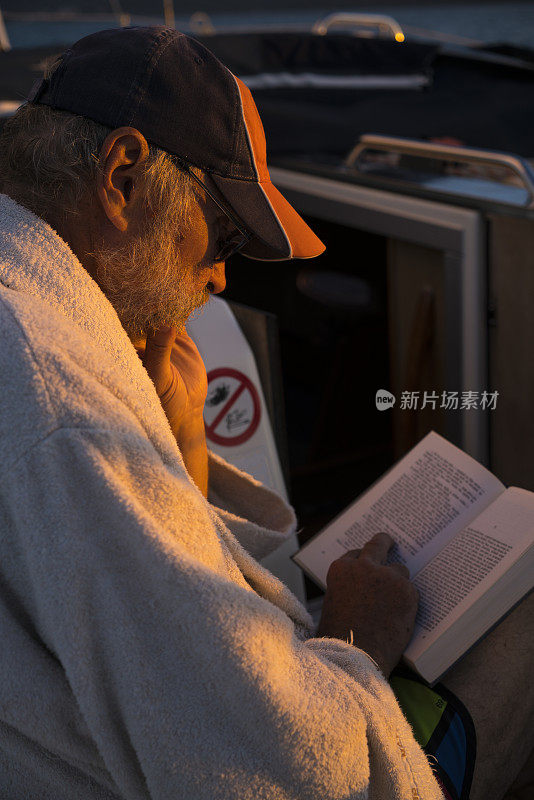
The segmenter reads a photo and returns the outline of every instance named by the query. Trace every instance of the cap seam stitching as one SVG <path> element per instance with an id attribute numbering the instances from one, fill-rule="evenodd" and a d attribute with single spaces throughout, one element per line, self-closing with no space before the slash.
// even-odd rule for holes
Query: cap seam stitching
<path id="1" fill-rule="evenodd" d="M 232 84 L 237 95 L 237 101 L 234 114 L 233 135 L 234 146 L 231 164 L 231 171 L 234 172 L 238 166 L 238 147 L 239 143 L 238 132 L 238 127 L 240 118 L 244 118 L 242 96 L 237 82 L 233 73 L 226 67 L 233 80 Z"/>
<path id="2" fill-rule="evenodd" d="M 256 160 L 254 156 L 254 152 L 251 139 L 246 121 L 244 110 L 244 105 L 240 87 L 236 76 L 228 69 L 234 80 L 234 84 L 238 93 L 239 99 L 239 107 L 242 112 L 242 122 L 244 129 L 246 143 L 250 160 L 253 170 L 256 174 L 256 178 L 254 182 L 258 183 L 260 174 L 256 164 Z M 236 153 L 234 164 L 237 164 L 237 152 Z M 237 140 L 236 142 L 235 149 L 237 150 Z"/>
<path id="3" fill-rule="evenodd" d="M 239 173 L 237 175 L 224 173 L 214 169 L 211 167 L 198 162 L 185 155 L 182 153 L 171 153 L 171 151 L 167 151 L 172 155 L 176 155 L 178 158 L 182 158 L 186 163 L 199 169 L 209 174 L 212 174 L 230 180 L 235 180 L 246 181 L 251 183 L 262 184 L 262 185 L 272 183 L 271 179 L 263 181 L 255 177 L 246 175 Z M 155 146 L 159 146 L 154 142 Z"/>
<path id="4" fill-rule="evenodd" d="M 116 117 L 116 125 L 120 125 L 121 117 L 127 108 L 128 103 L 132 102 L 132 110 L 125 124 L 131 126 L 134 117 L 138 110 L 143 92 L 142 88 L 147 75 L 152 75 L 155 65 L 154 61 L 155 57 L 158 53 L 158 48 L 161 48 L 160 52 L 164 49 L 165 39 L 170 37 L 174 31 L 165 30 L 158 32 L 152 45 L 145 54 L 145 57 L 140 64 L 128 93 Z M 135 98 L 136 91 L 139 96 Z"/>
<path id="5" fill-rule="evenodd" d="M 232 155 L 230 161 L 230 170 L 233 171 L 238 162 L 237 159 L 237 155 L 238 143 L 236 135 L 236 131 L 238 124 L 239 114 L 242 107 L 242 102 L 241 93 L 235 75 L 223 62 L 218 59 L 216 59 L 219 63 L 229 75 L 231 79 L 231 83 L 237 95 L 237 102 L 235 107 L 232 134 L 234 143 Z"/>
<path id="6" fill-rule="evenodd" d="M 281 231 L 283 236 L 286 241 L 289 251 L 289 258 L 293 257 L 293 247 L 288 234 L 272 203 L 270 199 L 262 188 L 265 200 L 270 208 L 273 215 L 277 222 L 278 226 Z"/>
<path id="7" fill-rule="evenodd" d="M 235 180 L 244 181 L 261 185 L 271 184 L 273 180 L 265 180 L 265 181 L 255 178 L 247 176 L 243 176 L 242 174 L 233 175 L 229 175 L 207 168 L 199 167 L 210 174 L 213 174 L 225 179 L 230 180 Z"/>
<path id="8" fill-rule="evenodd" d="M 147 87 L 157 65 L 163 54 L 174 41 L 183 35 L 173 30 L 171 31 L 166 31 L 162 37 L 163 40 L 160 44 L 160 48 L 152 55 L 147 69 L 144 78 L 139 87 L 139 96 L 131 115 L 129 125 L 133 124 L 133 120 L 138 111 L 141 101 L 144 96 Z M 165 36 L 167 39 L 165 42 Z"/>
<path id="9" fill-rule="evenodd" d="M 53 75 L 47 79 L 42 80 L 47 81 L 51 89 L 50 96 L 50 103 L 53 108 L 57 102 L 57 98 L 58 90 L 61 85 L 65 75 L 65 63 L 68 57 L 72 56 L 73 48 L 68 48 L 63 53 L 61 57 L 61 61 L 57 68 L 55 85 L 53 85 Z"/>

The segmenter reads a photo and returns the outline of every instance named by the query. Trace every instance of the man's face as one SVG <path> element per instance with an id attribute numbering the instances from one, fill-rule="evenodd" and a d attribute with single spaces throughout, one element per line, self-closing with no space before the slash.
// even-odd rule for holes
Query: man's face
<path id="1" fill-rule="evenodd" d="M 152 209 L 137 235 L 128 234 L 128 240 L 120 247 L 111 247 L 104 244 L 95 251 L 98 282 L 115 309 L 124 328 L 132 340 L 143 338 L 149 330 L 169 324 L 181 329 L 190 315 L 208 301 L 210 294 L 222 291 L 225 285 L 224 263 L 213 264 L 213 259 L 218 243 L 228 232 L 228 223 L 215 204 L 199 189 L 195 190 L 195 198 L 190 205 L 186 221 L 177 219 L 175 209 L 164 208 Z"/>

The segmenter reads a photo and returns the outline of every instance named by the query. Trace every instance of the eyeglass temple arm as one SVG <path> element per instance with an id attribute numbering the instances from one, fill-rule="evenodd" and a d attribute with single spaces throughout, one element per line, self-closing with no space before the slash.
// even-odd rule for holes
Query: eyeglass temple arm
<path id="1" fill-rule="evenodd" d="M 201 179 L 196 174 L 189 164 L 178 157 L 174 157 L 182 169 L 195 180 L 197 184 L 201 186 L 207 194 L 224 214 L 230 219 L 240 233 L 245 237 L 247 242 L 254 236 L 247 230 L 228 207 L 222 203 Z"/>

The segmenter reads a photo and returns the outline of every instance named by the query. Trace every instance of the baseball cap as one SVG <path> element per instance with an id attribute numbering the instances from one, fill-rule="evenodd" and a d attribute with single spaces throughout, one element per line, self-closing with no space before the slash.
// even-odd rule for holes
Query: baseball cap
<path id="1" fill-rule="evenodd" d="M 49 78 L 45 78 L 29 93 L 28 102 L 43 104 L 89 118 L 112 129 L 130 125 L 139 130 L 149 142 L 208 174 L 231 209 L 253 235 L 241 251 L 246 256 L 262 260 L 280 260 L 315 257 L 325 250 L 324 245 L 272 183 L 267 167 L 265 134 L 255 103 L 247 86 L 227 68 L 200 42 L 172 28 L 156 26 L 105 30 L 86 36 L 65 51 L 58 66 Z"/>

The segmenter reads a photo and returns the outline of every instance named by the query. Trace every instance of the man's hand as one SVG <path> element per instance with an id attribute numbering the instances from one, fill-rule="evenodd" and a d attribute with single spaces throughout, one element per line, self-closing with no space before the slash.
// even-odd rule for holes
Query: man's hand
<path id="1" fill-rule="evenodd" d="M 317 635 L 348 640 L 352 629 L 354 644 L 373 658 L 387 678 L 398 662 L 412 635 L 418 603 L 418 591 L 410 581 L 407 568 L 400 564 L 386 565 L 387 555 L 394 543 L 387 533 L 378 533 L 361 550 L 350 550 L 331 564 L 327 576 L 327 589 Z"/>
<path id="2" fill-rule="evenodd" d="M 175 436 L 179 433 L 181 427 L 192 418 L 202 417 L 207 393 L 207 379 L 205 367 L 197 348 L 184 329 L 178 333 L 174 327 L 160 329 L 150 334 L 144 343 L 136 343 L 136 348 L 147 371 L 154 384 L 172 430 Z"/>
<path id="3" fill-rule="evenodd" d="M 146 340 L 135 343 L 137 351 L 148 373 L 154 384 L 172 431 L 180 448 L 187 470 L 201 491 L 206 496 L 208 479 L 207 456 L 203 411 L 207 393 L 207 377 L 205 367 L 197 348 L 184 329 L 178 333 L 172 328 L 162 328 L 148 336 Z"/>

